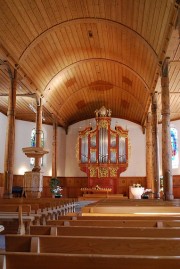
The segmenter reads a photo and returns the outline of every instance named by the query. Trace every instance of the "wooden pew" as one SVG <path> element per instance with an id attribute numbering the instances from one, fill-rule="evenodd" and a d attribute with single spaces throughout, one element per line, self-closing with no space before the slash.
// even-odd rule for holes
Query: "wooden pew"
<path id="1" fill-rule="evenodd" d="M 86 227 L 80 226 L 72 226 L 74 227 L 68 226 L 54 226 L 47 225 L 43 226 L 30 226 L 30 234 L 33 235 L 44 235 L 65 236 L 96 236 L 101 237 L 99 236 L 120 237 L 159 237 L 180 238 L 180 230 L 179 228 L 175 228 L 165 227 L 164 228 L 148 227 L 94 227 L 84 226 Z"/>
<path id="2" fill-rule="evenodd" d="M 103 199 L 98 201 L 94 203 L 97 207 L 98 204 L 98 206 L 103 205 L 101 206 L 107 205 L 107 206 L 111 204 L 111 205 L 126 206 L 152 206 L 166 206 L 179 207 L 180 205 L 180 199 L 174 199 L 170 201 L 166 201 L 162 199 L 132 199 L 124 200 L 112 199 L 108 198 L 110 199 Z"/>
<path id="3" fill-rule="evenodd" d="M 68 220 L 62 221 L 64 220 L 49 220 L 48 222 L 47 220 L 47 225 L 70 226 L 89 226 L 94 227 L 92 226 L 105 227 L 158 227 L 158 221 L 154 220 Z M 162 226 L 162 222 L 160 222 L 161 227 Z"/>
<path id="4" fill-rule="evenodd" d="M 158 228 L 165 227 L 180 227 L 180 220 L 159 220 L 153 219 L 155 220 L 147 219 L 143 220 L 143 219 L 132 220 L 128 220 L 124 219 L 126 220 L 63 220 L 51 220 L 47 221 L 47 225 L 56 225 L 61 226 L 59 225 L 66 226 L 89 226 L 94 227 L 92 226 L 105 227 L 160 227 Z"/>
<path id="5" fill-rule="evenodd" d="M 19 235 L 5 235 L 5 250 L 8 252 L 24 252 L 47 253 L 58 253 L 81 254 L 90 254 L 113 255 L 126 255 L 165 256 L 179 256 L 180 242 L 180 238 L 176 238 L 138 237 L 103 237 L 79 236 L 77 241 L 77 237 L 73 236 L 41 236 Z"/>
<path id="6" fill-rule="evenodd" d="M 58 220 L 65 220 L 63 221 L 70 220 L 180 220 L 180 216 L 170 215 L 137 215 L 115 216 L 117 215 L 111 216 L 84 216 L 76 214 L 72 214 L 74 215 L 67 215 L 61 216 L 63 215 L 58 216 Z"/>
<path id="7" fill-rule="evenodd" d="M 20 234 L 25 234 L 26 232 L 29 233 L 29 228 L 35 219 L 35 216 L 30 215 L 31 210 L 31 206 L 29 205 L 12 205 L 2 204 L 4 205 L 0 205 L 0 221 L 2 225 L 3 223 L 6 228 L 5 223 L 8 222 L 15 220 L 18 221 L 18 229 L 17 233 Z M 6 233 L 6 230 L 5 231 Z"/>
<path id="8" fill-rule="evenodd" d="M 170 269 L 168 268 L 179 269 L 180 267 L 180 261 L 179 257 L 169 256 L 157 256 L 129 255 L 104 255 L 82 254 L 52 254 L 22 253 L 0 253 L 0 268 L 7 269 L 29 269 L 36 268 L 41 269 L 58 268 L 65 269 L 69 269 L 73 267 L 73 269 L 82 269 L 80 268 L 93 269 L 97 268 L 100 269 L 153 269 Z"/>
<path id="9" fill-rule="evenodd" d="M 58 214 L 59 215 L 64 215 L 69 213 L 73 213 L 75 210 L 75 199 L 67 198 L 63 199 L 41 198 L 42 199 L 36 198 L 14 198 L 10 199 L 0 199 L 0 204 L 26 204 L 30 204 L 32 209 L 37 215 L 38 212 L 38 214 L 42 213 L 43 217 L 42 221 L 41 219 L 41 224 L 45 224 L 47 219 L 57 219 Z"/>
<path id="10" fill-rule="evenodd" d="M 82 214 L 83 216 L 102 215 L 107 215 L 111 216 L 115 214 L 118 216 L 119 215 L 125 215 L 123 216 L 132 215 L 165 215 L 169 214 L 173 215 L 180 216 L 180 207 L 168 206 L 147 206 L 143 205 L 139 206 L 121 206 L 118 204 L 111 204 L 113 203 L 108 204 L 104 203 L 100 204 L 97 203 L 96 205 L 91 204 L 86 206 L 82 208 Z"/>

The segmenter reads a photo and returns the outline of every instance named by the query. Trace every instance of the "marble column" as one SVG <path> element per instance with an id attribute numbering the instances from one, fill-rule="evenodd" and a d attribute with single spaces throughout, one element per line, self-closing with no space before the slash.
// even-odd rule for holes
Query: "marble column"
<path id="1" fill-rule="evenodd" d="M 9 65 L 7 63 L 8 71 L 11 83 L 9 88 L 8 107 L 7 116 L 7 120 L 6 141 L 5 147 L 4 166 L 4 198 L 12 198 L 13 175 L 14 171 L 14 158 L 15 138 L 15 119 L 16 99 L 17 78 L 17 71 L 16 67 L 12 72 Z"/>
<path id="2" fill-rule="evenodd" d="M 170 108 L 169 87 L 169 73 L 168 68 L 169 62 L 168 58 L 166 58 L 163 63 L 162 67 L 161 82 L 161 90 L 162 110 L 162 164 L 163 182 L 164 194 L 165 200 L 173 200 L 174 198 L 173 193 L 173 189 L 172 168 L 172 154 L 171 145 L 170 124 Z"/>
<path id="3" fill-rule="evenodd" d="M 160 197 L 160 181 L 159 162 L 159 152 L 158 133 L 158 125 L 157 106 L 157 98 L 158 94 L 159 93 L 155 92 L 154 93 L 152 96 L 152 104 L 151 108 L 152 112 L 152 147 L 153 151 L 152 160 L 153 171 L 154 183 L 154 198 L 159 199 Z"/>
<path id="4" fill-rule="evenodd" d="M 149 112 L 147 116 L 146 125 L 146 167 L 147 185 L 147 189 L 152 189 L 153 193 L 154 192 L 153 175 L 152 157 L 152 114 Z"/>

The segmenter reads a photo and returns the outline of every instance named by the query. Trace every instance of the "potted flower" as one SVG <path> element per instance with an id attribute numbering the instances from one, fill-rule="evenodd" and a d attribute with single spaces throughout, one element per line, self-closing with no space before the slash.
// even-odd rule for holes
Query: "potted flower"
<path id="1" fill-rule="evenodd" d="M 53 197 L 57 198 L 56 197 L 60 198 L 58 197 L 62 197 L 61 190 L 62 192 L 62 188 L 58 185 L 60 184 L 60 180 L 56 178 L 51 178 L 49 185 L 50 185 L 50 190 L 53 196 Z"/>

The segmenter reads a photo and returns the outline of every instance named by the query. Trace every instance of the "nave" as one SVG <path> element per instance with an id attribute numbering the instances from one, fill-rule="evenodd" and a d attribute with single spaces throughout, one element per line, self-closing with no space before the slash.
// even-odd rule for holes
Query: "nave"
<path id="1" fill-rule="evenodd" d="M 0 232 L 4 234 L 5 242 L 5 249 L 1 249 L 0 258 L 1 268 L 5 269 L 38 268 L 51 268 L 58 265 L 61 268 L 66 269 L 71 267 L 76 268 L 113 268 L 134 269 L 138 268 L 147 269 L 173 268 L 178 269 L 180 265 L 179 253 L 180 245 L 180 201 L 175 199 L 173 201 L 153 200 L 116 200 L 105 199 L 94 202 L 92 201 L 64 201 L 60 199 L 45 199 L 42 202 L 39 198 L 39 209 L 36 214 L 39 214 L 40 222 L 30 222 L 28 229 L 17 230 L 16 233 L 9 229 L 9 220 L 7 227 L 4 221 L 4 231 Z M 15 224 L 15 213 L 11 212 L 0 212 L 0 220 L 4 213 L 4 218 L 10 214 Z M 22 222 L 27 225 L 25 215 L 22 211 Z M 33 207 L 35 201 L 29 199 L 28 203 Z M 28 216 L 35 216 L 35 212 L 33 208 Z M 4 207 L 8 209 L 8 205 L 4 203 Z M 41 220 L 44 213 L 44 221 Z M 113 213 L 109 214 L 107 209 Z M 61 206 L 60 202 L 54 200 L 61 200 Z M 18 204 L 23 207 L 23 203 Z M 98 207 L 98 213 L 95 211 Z"/>

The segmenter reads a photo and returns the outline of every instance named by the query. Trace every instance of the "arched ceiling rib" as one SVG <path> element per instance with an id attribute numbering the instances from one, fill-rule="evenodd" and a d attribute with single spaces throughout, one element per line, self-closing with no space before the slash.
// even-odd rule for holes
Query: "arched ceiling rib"
<path id="1" fill-rule="evenodd" d="M 134 30 L 125 25 L 122 24 L 116 21 L 108 20 L 104 18 L 76 18 L 78 19 L 69 20 L 53 26 L 50 28 L 46 30 L 39 35 L 33 40 L 28 45 L 24 50 L 20 56 L 18 62 L 20 65 L 23 61 L 35 46 L 45 39 L 47 37 L 53 32 L 61 31 L 62 28 L 75 27 L 76 23 L 78 25 L 87 24 L 89 28 L 89 32 L 91 30 L 89 26 L 89 25 L 94 24 L 98 25 L 99 24 L 104 23 L 120 30 L 123 32 L 125 32 L 129 34 L 134 38 L 138 40 L 140 38 L 140 42 L 150 50 L 152 50 L 156 59 L 157 55 L 154 49 L 151 44 L 150 44 L 140 35 Z"/>
<path id="2" fill-rule="evenodd" d="M 139 124 L 144 125 L 150 104 L 151 94 L 156 90 L 161 92 L 159 80 L 161 63 L 167 55 L 174 61 L 180 62 L 179 33 L 175 22 L 178 11 L 178 6 L 174 0 L 144 0 L 140 1 L 134 0 L 130 1 L 124 0 L 103 0 L 99 1 L 85 0 L 72 0 L 67 1 L 61 0 L 34 0 L 30 1 L 26 0 L 0 0 L 1 7 L 0 12 L 0 38 L 2 46 L 0 50 L 0 60 L 9 60 L 19 65 L 18 87 L 17 93 L 25 93 L 34 92 L 43 98 L 44 111 L 46 115 L 45 123 L 52 124 L 51 112 L 57 117 L 59 125 L 67 128 L 69 124 L 92 117 L 97 106 L 106 105 L 112 110 L 112 116 L 133 121 Z M 180 70 L 177 64 L 173 64 L 170 68 L 170 86 L 172 111 L 171 120 L 180 118 L 179 104 L 173 94 L 180 92 L 179 80 Z M 22 97 L 17 97 L 17 118 L 34 121 L 34 116 L 29 108 L 28 98 Z M 0 94 L 8 92 L 9 84 L 6 73 L 0 69 Z M 4 96 L 0 101 L 0 111 L 6 114 L 8 98 Z M 161 101 L 159 97 L 159 110 L 160 112 Z"/>

